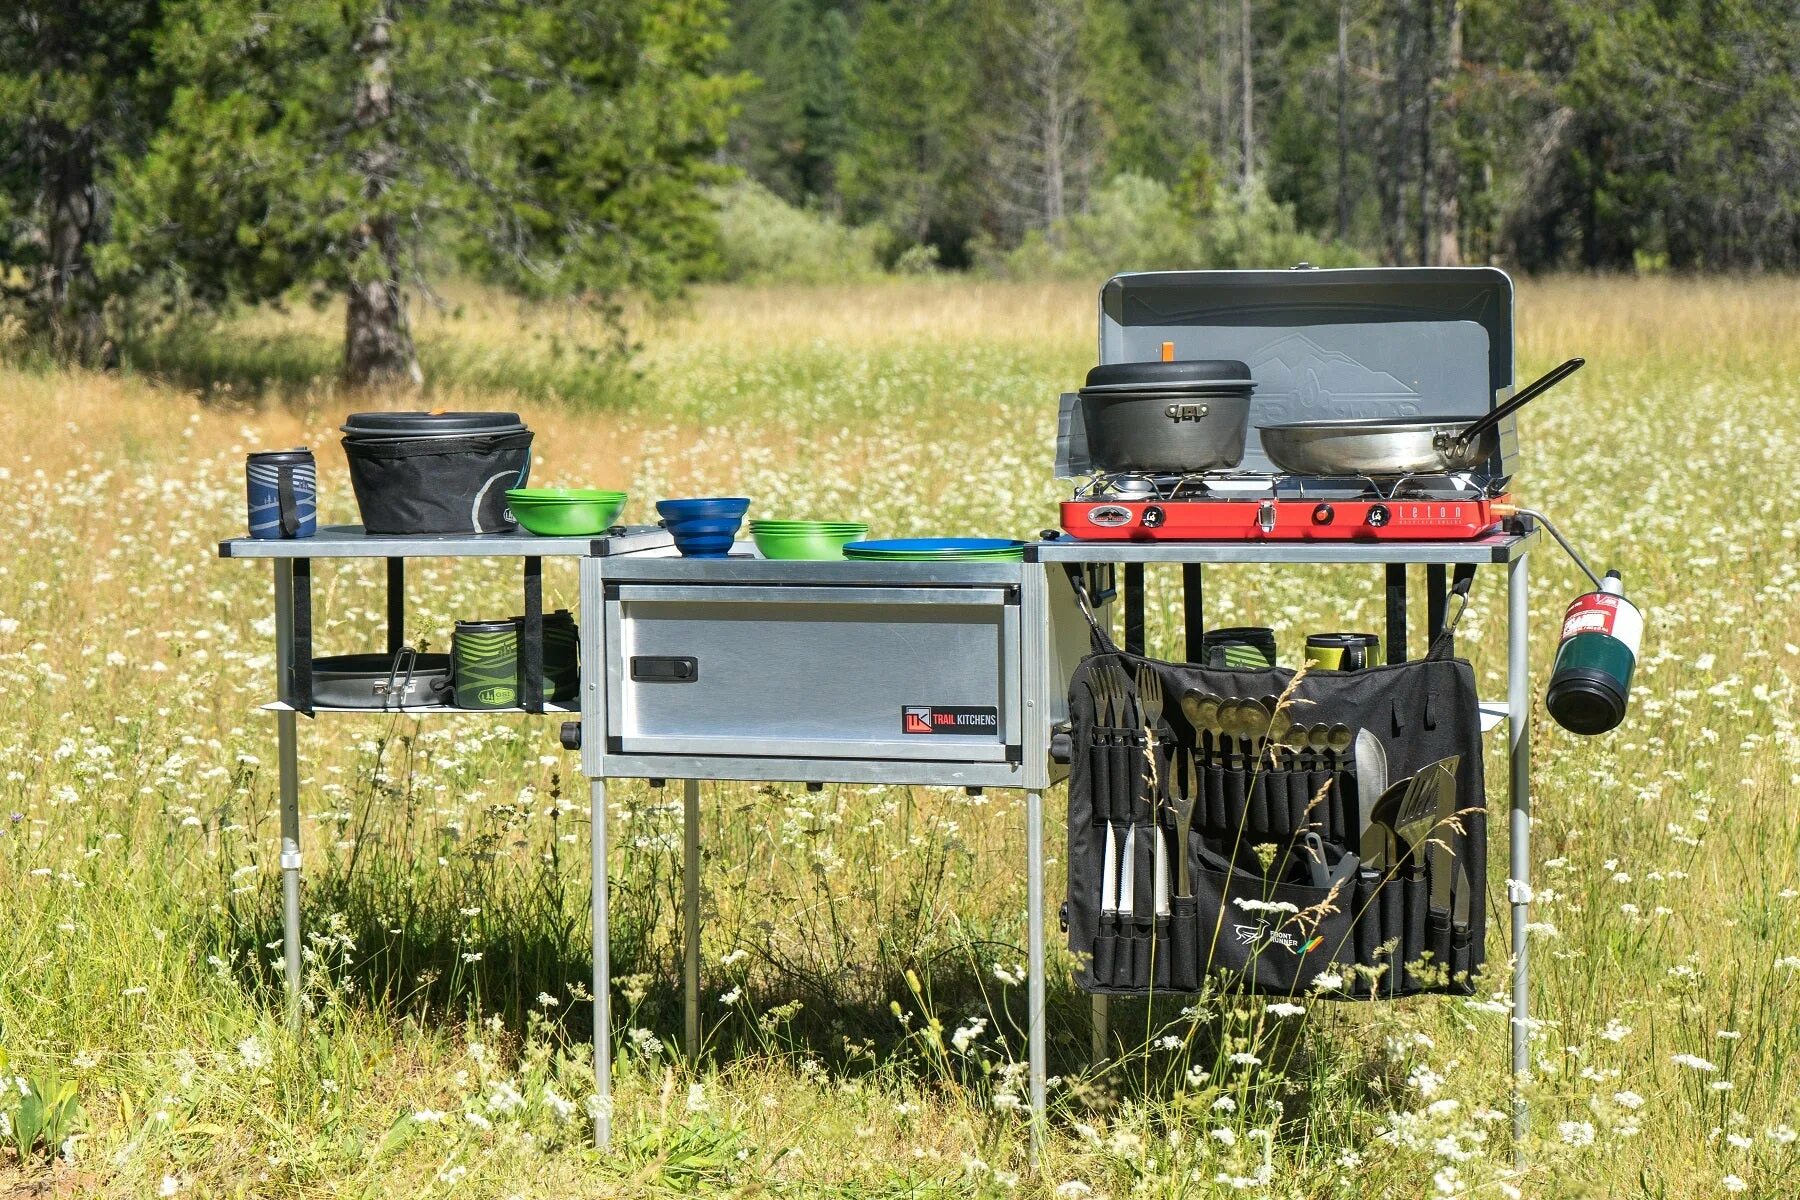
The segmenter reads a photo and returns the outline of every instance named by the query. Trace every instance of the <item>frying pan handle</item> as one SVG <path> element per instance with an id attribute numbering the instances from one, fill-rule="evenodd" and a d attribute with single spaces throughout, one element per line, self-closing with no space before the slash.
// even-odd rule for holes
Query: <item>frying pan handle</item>
<path id="1" fill-rule="evenodd" d="M 1458 444 L 1466 445 L 1546 391 L 1555 386 L 1584 366 L 1586 359 L 1577 357 L 1565 361 L 1528 385 L 1522 390 L 1465 428 L 1457 437 Z"/>

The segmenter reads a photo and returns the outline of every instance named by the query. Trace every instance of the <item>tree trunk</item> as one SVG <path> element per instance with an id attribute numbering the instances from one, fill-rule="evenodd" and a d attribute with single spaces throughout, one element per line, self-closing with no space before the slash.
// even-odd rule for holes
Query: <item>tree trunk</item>
<path id="1" fill-rule="evenodd" d="M 1435 54 L 1435 19 L 1432 0 L 1418 0 L 1418 28 L 1419 44 L 1417 56 L 1419 83 L 1417 226 L 1417 261 L 1423 265 L 1432 265 L 1433 244 L 1432 231 L 1435 212 L 1434 169 L 1432 143 L 1432 124 L 1438 100 Z"/>
<path id="2" fill-rule="evenodd" d="M 1240 9 L 1241 81 L 1241 130 L 1242 184 L 1246 193 L 1252 189 L 1254 178 L 1253 103 L 1253 77 L 1251 15 L 1251 0 L 1241 0 Z"/>
<path id="3" fill-rule="evenodd" d="M 353 116 L 359 131 L 374 134 L 355 155 L 368 212 L 349 240 L 350 256 L 346 311 L 345 379 L 352 386 L 423 383 L 408 323 L 401 277 L 402 251 L 398 220 L 383 203 L 401 157 L 387 126 L 393 115 L 391 55 L 391 5 L 384 4 L 356 46 L 365 66 L 354 99 Z"/>
<path id="4" fill-rule="evenodd" d="M 1456 101 L 1460 94 L 1463 49 L 1461 0 L 1445 0 L 1445 52 L 1443 62 L 1443 77 L 1447 81 L 1451 100 L 1445 105 L 1451 134 L 1439 142 L 1436 190 L 1437 196 L 1436 230 L 1437 240 L 1434 261 L 1441 266 L 1461 266 L 1463 259 L 1460 231 L 1460 205 L 1461 173 L 1459 168 Z"/>
<path id="5" fill-rule="evenodd" d="M 1348 241 L 1350 221 L 1350 199 L 1348 177 L 1349 146 L 1347 100 L 1348 0 L 1339 0 L 1337 37 L 1336 84 L 1337 195 L 1336 234 L 1340 241 Z"/>
<path id="6" fill-rule="evenodd" d="M 111 349 L 106 340 L 98 296 L 87 262 L 87 249 L 101 237 L 103 224 L 102 201 L 96 185 L 93 143 L 87 132 L 76 132 L 58 124 L 40 128 L 44 166 L 41 189 L 45 211 L 45 260 L 41 285 L 53 351 L 60 358 L 88 365 L 110 365 Z"/>

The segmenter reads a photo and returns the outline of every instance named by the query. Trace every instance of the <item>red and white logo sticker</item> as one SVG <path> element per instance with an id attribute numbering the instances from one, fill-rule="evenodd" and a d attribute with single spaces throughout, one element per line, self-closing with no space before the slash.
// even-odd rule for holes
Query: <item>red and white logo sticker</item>
<path id="1" fill-rule="evenodd" d="M 1641 613 L 1630 602 L 1615 594 L 1596 592 L 1577 597 L 1566 612 L 1561 637 L 1565 641 L 1578 634 L 1588 632 L 1608 634 L 1625 644 L 1635 658 L 1639 653 L 1644 624 Z"/>
<path id="2" fill-rule="evenodd" d="M 972 736 L 998 734 L 998 709 L 991 706 L 904 706 L 902 712 L 902 733 L 909 735 L 955 735 Z"/>

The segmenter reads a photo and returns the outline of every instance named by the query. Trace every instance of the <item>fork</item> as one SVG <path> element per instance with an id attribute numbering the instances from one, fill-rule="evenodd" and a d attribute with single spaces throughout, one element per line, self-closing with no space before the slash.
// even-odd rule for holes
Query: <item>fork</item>
<path id="1" fill-rule="evenodd" d="M 1203 782 L 1199 759 L 1195 751 L 1190 750 L 1185 753 L 1187 769 L 1187 784 L 1176 795 L 1174 801 L 1177 824 L 1175 847 L 1177 872 L 1176 897 L 1189 897 L 1193 894 L 1187 848 L 1196 804 L 1200 796 Z"/>
<path id="2" fill-rule="evenodd" d="M 1167 914 L 1169 907 L 1168 866 L 1168 847 L 1162 824 L 1161 813 L 1165 781 L 1157 778 L 1157 761 L 1158 733 L 1164 705 L 1164 692 L 1160 676 L 1147 665 L 1140 664 L 1135 674 L 1140 712 L 1145 731 L 1152 778 L 1150 800 L 1155 843 L 1154 876 L 1155 910 L 1158 916 Z"/>

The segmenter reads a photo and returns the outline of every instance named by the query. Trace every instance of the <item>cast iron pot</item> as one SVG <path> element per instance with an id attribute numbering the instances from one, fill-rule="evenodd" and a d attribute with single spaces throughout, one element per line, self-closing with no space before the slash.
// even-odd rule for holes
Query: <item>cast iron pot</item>
<path id="1" fill-rule="evenodd" d="M 1189 360 L 1185 361 L 1105 364 L 1092 369 L 1080 394 L 1089 457 L 1098 471 L 1110 472 L 1186 473 L 1235 468 L 1244 456 L 1253 383 L 1246 364 L 1233 360 Z"/>

